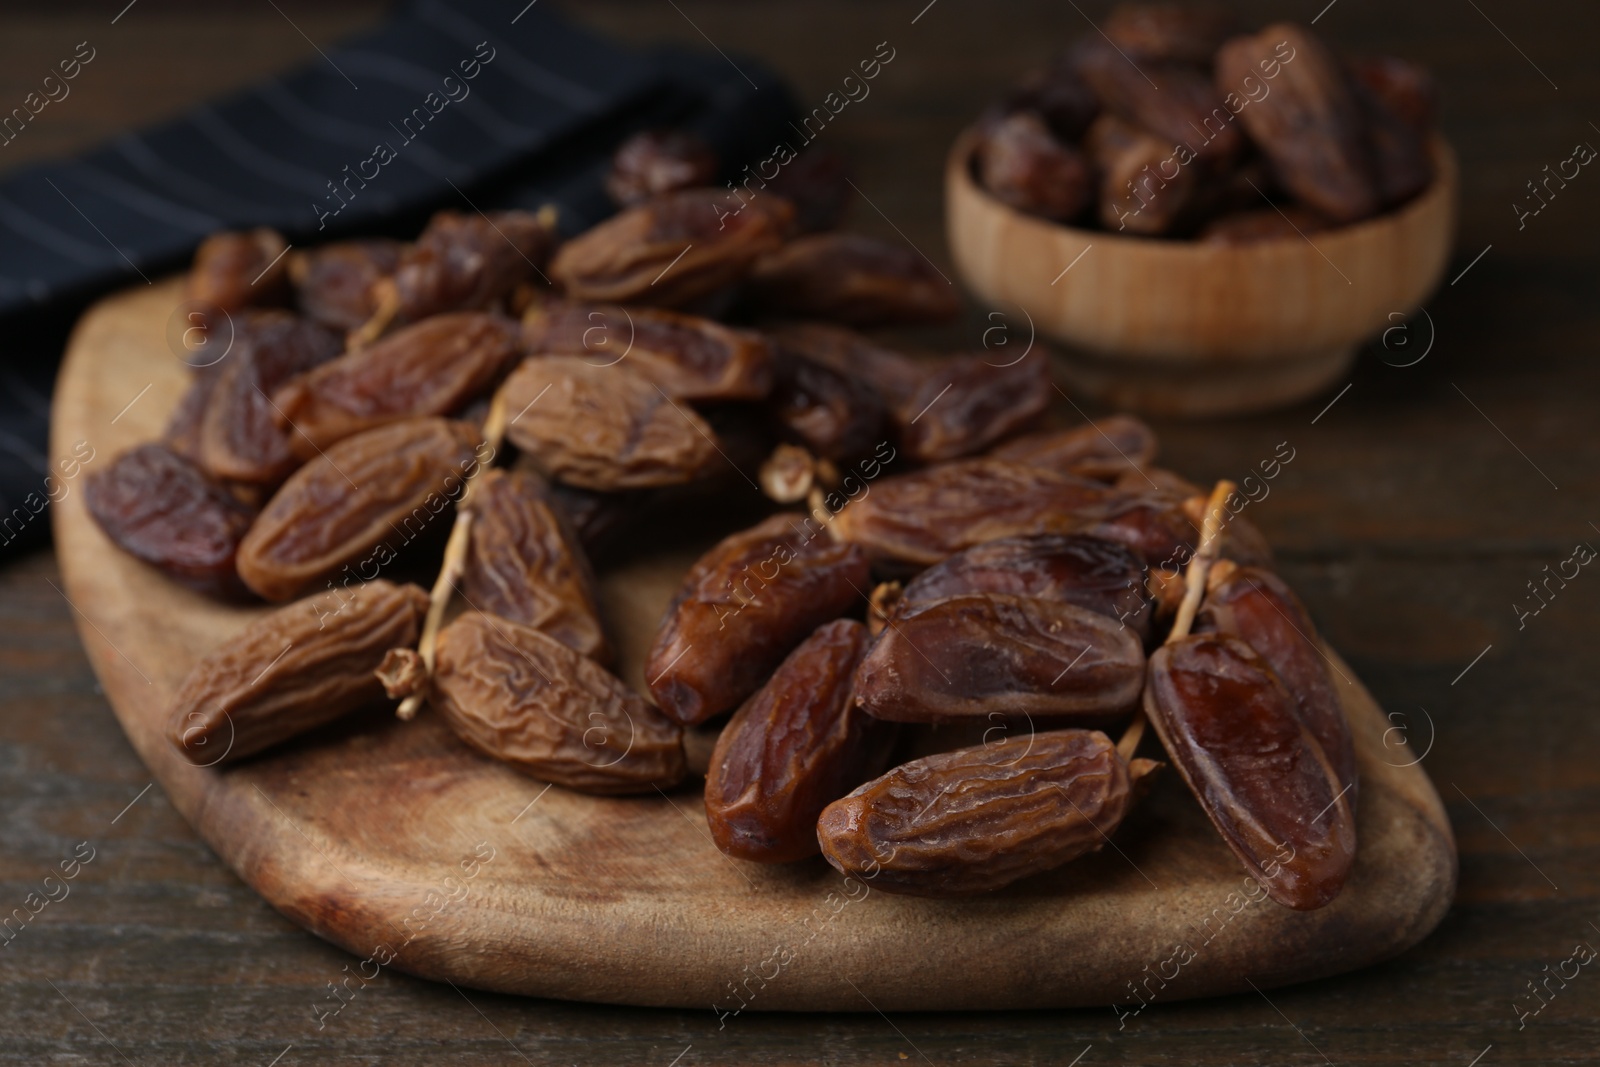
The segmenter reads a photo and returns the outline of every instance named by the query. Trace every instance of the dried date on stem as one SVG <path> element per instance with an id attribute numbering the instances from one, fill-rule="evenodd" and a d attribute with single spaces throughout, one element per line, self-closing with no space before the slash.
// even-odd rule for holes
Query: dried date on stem
<path id="1" fill-rule="evenodd" d="M 877 444 L 886 440 L 888 411 L 881 395 L 861 376 L 824 359 L 816 358 L 803 340 L 797 342 L 789 332 L 774 334 L 773 353 L 774 382 L 766 407 L 785 431 L 818 457 L 840 463 L 865 455 Z"/>
<path id="2" fill-rule="evenodd" d="M 1225 560 L 1217 563 L 1208 574 L 1206 594 L 1196 620 L 1195 631 L 1231 634 L 1244 640 L 1274 671 L 1292 696 L 1300 718 L 1316 739 L 1334 771 L 1353 812 L 1357 796 L 1357 768 L 1352 737 L 1321 640 L 1304 606 L 1281 578 L 1265 568 L 1241 566 Z"/>
<path id="3" fill-rule="evenodd" d="M 256 618 L 244 631 L 200 659 L 180 687 L 168 717 L 167 737 L 189 761 L 202 766 L 218 765 L 246 757 L 383 698 L 383 689 L 373 673 L 389 648 L 414 643 L 428 602 L 426 593 L 418 587 L 378 580 L 308 597 Z"/>
<path id="4" fill-rule="evenodd" d="M 989 193 L 1012 207 L 1059 222 L 1068 222 L 1080 215 L 1092 200 L 1095 185 L 1094 174 L 1086 157 L 1076 148 L 1058 139 L 1044 119 L 1031 111 L 1018 111 L 994 122 L 984 133 L 975 157 L 978 180 Z"/>
<path id="5" fill-rule="evenodd" d="M 1124 818 L 1130 802 L 1130 773 L 1109 739 L 1099 731 L 1061 730 L 1008 738 L 997 743 L 926 756 L 893 769 L 828 806 L 817 823 L 823 856 L 840 872 L 861 878 L 886 891 L 923 896 L 961 895 L 988 892 L 1100 849 Z"/>
<path id="6" fill-rule="evenodd" d="M 295 251 L 288 259 L 288 271 L 299 310 L 309 319 L 341 332 L 356 330 L 369 320 L 377 309 L 374 289 L 377 282 L 393 275 L 399 263 L 403 247 L 401 242 L 381 237 L 329 243 L 303 252 Z"/>
<path id="7" fill-rule="evenodd" d="M 554 302 L 528 309 L 522 321 L 523 346 L 529 354 L 580 356 L 596 367 L 622 365 L 655 384 L 674 399 L 703 401 L 756 400 L 766 396 L 772 385 L 772 355 L 769 344 L 756 333 L 730 327 L 709 319 L 663 309 Z"/>
<path id="8" fill-rule="evenodd" d="M 1077 69 L 1101 98 L 1106 111 L 1162 140 L 1166 154 L 1185 170 L 1197 164 L 1209 173 L 1221 173 L 1238 161 L 1246 142 L 1222 95 L 1237 83 L 1220 77 L 1215 88 L 1204 70 L 1180 63 L 1142 62 L 1136 65 L 1102 38 L 1085 39 L 1072 53 Z"/>
<path id="9" fill-rule="evenodd" d="M 280 424 L 271 396 L 286 380 L 328 362 L 339 354 L 343 343 L 325 328 L 282 311 L 263 311 L 236 318 L 234 350 L 218 367 L 198 430 L 198 462 L 215 477 L 265 486 L 276 485 L 291 473 L 299 461 L 290 446 L 289 434 Z"/>
<path id="10" fill-rule="evenodd" d="M 967 593 L 901 606 L 860 666 L 856 679 L 857 700 L 873 716 L 891 721 L 926 722 L 1000 715 L 1081 716 L 1095 722 L 1131 709 L 1139 698 L 1145 667 L 1142 639 L 1115 619 L 1070 603 L 1002 593 Z"/>
<path id="11" fill-rule="evenodd" d="M 277 231 L 266 227 L 245 232 L 220 232 L 207 237 L 198 248 L 187 281 L 187 297 L 191 301 L 224 313 L 233 313 L 247 306 L 269 304 L 280 301 L 285 293 L 286 266 L 283 255 L 288 245 Z"/>
<path id="12" fill-rule="evenodd" d="M 636 303 L 673 307 L 685 306 L 742 278 L 756 258 L 779 248 L 793 224 L 793 206 L 778 196 L 762 194 L 746 200 L 726 190 L 703 188 L 670 193 L 625 210 L 564 244 L 551 262 L 550 275 L 569 297 L 578 301 Z"/>
<path id="13" fill-rule="evenodd" d="M 1269 94 L 1239 111 L 1239 120 L 1270 161 L 1283 186 L 1299 200 L 1337 222 L 1350 222 L 1373 215 L 1380 207 L 1364 117 L 1349 77 L 1338 59 L 1309 29 L 1291 23 L 1271 25 L 1257 34 L 1230 39 L 1217 53 L 1217 85 L 1234 92 L 1247 78 L 1258 79 L 1274 69 L 1278 71 Z"/>
<path id="14" fill-rule="evenodd" d="M 623 366 L 598 367 L 579 357 L 536 357 L 525 360 L 503 386 L 510 419 L 506 434 L 550 479 L 582 488 L 610 491 L 681 484 L 699 477 L 717 454 L 713 431 L 697 413 L 671 400 L 659 387 Z"/>
<path id="15" fill-rule="evenodd" d="M 644 672 L 653 695 L 667 714 L 689 726 L 734 708 L 759 687 L 785 656 L 820 625 L 840 618 L 865 599 L 871 578 L 867 557 L 857 546 L 833 542 L 803 515 L 784 512 L 721 541 L 695 563 L 668 608 L 647 657 Z"/>
<path id="16" fill-rule="evenodd" d="M 999 593 L 1070 603 L 1118 621 L 1142 641 L 1149 640 L 1152 622 L 1151 600 L 1145 586 L 1144 563 L 1136 553 L 1121 544 L 1081 534 L 1039 534 L 986 541 L 937 563 L 910 581 L 899 595 L 898 605 L 907 606 L 967 593 Z"/>
<path id="17" fill-rule="evenodd" d="M 490 457 L 477 455 L 479 434 L 469 425 L 440 418 L 424 418 L 395 423 L 347 438 L 298 469 L 278 490 L 240 544 L 237 563 L 240 576 L 250 588 L 268 600 L 289 600 L 355 562 L 361 578 L 387 564 L 405 544 L 424 534 L 461 491 L 464 478 Z M 441 533 L 448 520 L 438 522 Z"/>
<path id="18" fill-rule="evenodd" d="M 828 527 L 836 539 L 861 545 L 874 560 L 926 566 L 983 541 L 1024 534 L 1077 532 L 1095 524 L 1116 504 L 1128 502 L 1129 495 L 1069 474 L 987 459 L 958 461 L 880 480 L 869 494 L 843 508 Z"/>
<path id="19" fill-rule="evenodd" d="M 357 348 L 285 384 L 273 395 L 280 422 L 290 429 L 290 447 L 303 458 L 313 457 L 336 442 L 360 432 L 408 418 L 453 413 L 498 382 L 520 356 L 518 326 L 510 318 L 478 312 L 440 314 L 400 330 L 371 346 Z"/>
<path id="20" fill-rule="evenodd" d="M 856 233 L 823 233 L 800 237 L 757 261 L 746 283 L 745 299 L 759 312 L 771 315 L 818 318 L 858 326 L 930 323 L 952 319 L 961 309 L 956 287 L 914 249 Z"/>
<path id="21" fill-rule="evenodd" d="M 89 473 L 84 496 L 90 513 L 107 536 L 125 551 L 187 586 L 204 592 L 227 595 L 241 592 L 235 565 L 236 554 L 255 514 L 193 463 L 163 444 L 150 442 L 122 454 L 107 468 Z"/>
<path id="22" fill-rule="evenodd" d="M 600 617 L 593 574 L 577 541 L 550 501 L 544 481 L 530 472 L 489 469 L 475 479 L 468 507 L 474 515 L 462 578 L 462 591 L 467 602 L 478 610 L 543 631 L 574 650 L 604 665 L 609 663 L 611 652 Z"/>
<path id="23" fill-rule="evenodd" d="M 729 856 L 759 862 L 782 864 L 818 853 L 817 820 L 825 806 L 885 769 L 895 734 L 894 727 L 865 715 L 852 701 L 851 685 L 856 666 L 872 641 L 863 624 L 843 618 L 821 626 L 783 661 L 766 684 L 747 700 L 722 731 L 711 758 L 705 786 L 706 816 L 714 842 Z"/>
<path id="24" fill-rule="evenodd" d="M 415 244 L 405 249 L 392 276 L 374 285 L 380 315 L 392 312 L 398 322 L 413 322 L 445 312 L 495 309 L 518 285 L 539 276 L 555 244 L 555 212 L 502 211 L 486 215 L 441 211 L 434 216 Z"/>
<path id="25" fill-rule="evenodd" d="M 1098 213 L 1102 225 L 1109 230 L 1140 235 L 1160 235 L 1172 232 L 1196 209 L 1200 191 L 1200 174 L 1195 165 L 1181 165 L 1170 142 L 1117 116 L 1108 113 L 1095 120 L 1089 130 L 1084 144 L 1100 175 Z"/>
<path id="26" fill-rule="evenodd" d="M 1135 61 L 1168 61 L 1198 66 L 1209 66 L 1218 47 L 1239 28 L 1236 16 L 1218 5 L 1178 3 L 1122 3 L 1112 8 L 1101 27 L 1105 35 Z"/>
<path id="27" fill-rule="evenodd" d="M 439 636 L 433 680 L 434 703 L 454 732 L 472 747 L 531 776 L 578 791 L 606 795 L 646 792 L 675 785 L 685 774 L 681 728 L 633 692 L 601 666 L 539 630 L 470 610 L 445 627 Z"/>
<path id="28" fill-rule="evenodd" d="M 659 195 L 680 190 L 711 185 L 716 179 L 718 163 L 714 150 L 703 138 L 693 132 L 680 130 L 643 130 L 629 137 L 617 148 L 604 182 L 607 193 L 619 206 L 628 207 Z"/>
<path id="29" fill-rule="evenodd" d="M 1112 482 L 1125 474 L 1142 470 L 1152 464 L 1158 452 L 1158 440 L 1153 430 L 1139 419 L 1125 415 L 1114 415 L 1068 429 L 1030 434 L 1005 443 L 988 453 L 994 459 L 1066 472 L 1087 478 Z"/>
<path id="30" fill-rule="evenodd" d="M 922 462 L 937 462 L 974 454 L 1032 423 L 1048 406 L 1052 390 L 1047 359 L 1042 352 L 1007 363 L 997 363 L 979 355 L 950 357 L 922 365 L 923 383 L 903 401 L 894 405 L 892 411 L 902 446 L 911 457 Z"/>
<path id="31" fill-rule="evenodd" d="M 1354 813 L 1331 764 L 1295 708 L 1295 701 L 1268 663 L 1239 637 L 1214 633 L 1191 635 L 1161 647 L 1151 658 L 1144 703 L 1146 712 L 1179 771 L 1227 843 L 1274 900 L 1292 909 L 1311 910 L 1329 903 L 1342 888 L 1356 855 Z"/>

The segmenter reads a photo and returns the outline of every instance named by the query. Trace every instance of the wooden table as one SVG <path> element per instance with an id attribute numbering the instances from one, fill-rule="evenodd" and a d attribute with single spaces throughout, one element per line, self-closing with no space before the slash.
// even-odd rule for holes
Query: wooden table
<path id="1" fill-rule="evenodd" d="M 1526 994 L 1586 942 L 1600 948 L 1600 749 L 1598 576 L 1583 571 L 1519 626 L 1516 606 L 1583 541 L 1600 546 L 1596 252 L 1600 177 L 1582 173 L 1520 231 L 1511 204 L 1578 142 L 1600 143 L 1600 70 L 1592 53 L 1600 16 L 1577 0 L 1418 0 L 1404 5 L 1338 0 L 1317 25 L 1346 47 L 1403 52 L 1431 64 L 1446 90 L 1445 129 L 1462 157 L 1464 214 L 1451 279 L 1420 319 L 1365 354 L 1349 386 L 1279 415 L 1160 428 L 1171 465 L 1197 479 L 1244 475 L 1285 441 L 1296 456 L 1253 512 L 1320 624 L 1418 748 L 1451 813 L 1462 851 L 1455 910 L 1423 945 L 1376 969 L 1261 996 L 1153 1006 L 1119 1032 L 1113 1011 L 928 1015 L 740 1016 L 720 1031 L 711 1012 L 620 1009 L 472 994 L 386 973 L 319 1032 L 313 1010 L 354 961 L 275 914 L 214 859 L 166 802 L 123 738 L 82 655 L 52 557 L 43 552 L 0 568 L 0 916 L 43 889 L 62 861 L 93 856 L 33 920 L 0 946 L 0 1063 L 551 1063 L 616 1064 L 995 1062 L 1171 1064 L 1545 1064 L 1592 1061 L 1600 1036 L 1600 975 L 1549 978 L 1544 1007 Z M 942 263 L 940 161 L 952 136 L 1009 76 L 1088 24 L 1072 4 L 979 5 L 971 0 L 874 4 L 607 3 L 584 3 L 579 18 L 630 40 L 672 39 L 760 56 L 792 79 L 802 103 L 819 100 L 883 40 L 897 53 L 867 100 L 849 107 L 826 134 L 859 163 L 857 227 L 907 237 Z M 138 5 L 111 27 L 111 10 L 8 14 L 0 44 L 0 100 L 21 99 L 48 65 L 88 38 L 99 54 L 72 94 L 0 156 L 3 165 L 70 149 L 253 79 L 376 17 L 372 6 Z M 1252 18 L 1315 17 L 1318 3 L 1242 4 Z M 976 311 L 951 342 L 976 344 L 985 322 Z"/>

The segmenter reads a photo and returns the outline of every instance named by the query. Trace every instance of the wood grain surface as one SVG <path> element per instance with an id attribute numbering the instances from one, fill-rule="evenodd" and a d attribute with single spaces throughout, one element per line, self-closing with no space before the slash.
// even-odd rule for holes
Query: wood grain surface
<path id="1" fill-rule="evenodd" d="M 1370 346 L 1345 384 L 1289 412 L 1196 425 L 1158 423 L 1171 463 L 1202 478 L 1240 477 L 1287 440 L 1297 455 L 1253 512 L 1327 636 L 1426 756 L 1462 850 L 1459 893 L 1439 929 L 1398 959 L 1350 974 L 1261 994 L 1152 1005 L 1120 1028 L 1112 1010 L 796 1015 L 746 1012 L 721 1026 L 710 1011 L 618 1008 L 456 990 L 386 970 L 319 1027 L 316 1014 L 354 960 L 272 910 L 203 844 L 156 785 L 116 723 L 85 657 L 54 557 L 40 552 L 0 568 L 0 902 L 13 909 L 84 842 L 96 852 L 69 887 L 0 950 L 0 1062 L 124 1064 L 594 1064 L 989 1063 L 1236 1064 L 1570 1064 L 1590 1062 L 1600 1041 L 1600 982 L 1586 968 L 1519 1026 L 1515 1000 L 1585 940 L 1600 946 L 1600 802 L 1597 625 L 1587 572 L 1519 629 L 1512 605 L 1599 523 L 1600 442 L 1593 433 L 1600 276 L 1593 245 L 1600 203 L 1585 174 L 1520 231 L 1510 204 L 1600 122 L 1600 76 L 1591 53 L 1600 16 L 1578 0 L 1383 5 L 1340 0 L 1317 25 L 1345 46 L 1410 55 L 1431 64 L 1444 85 L 1444 130 L 1462 160 L 1460 248 L 1428 313 L 1402 336 L 1416 348 Z M 585 2 L 575 16 L 626 38 L 707 47 L 701 30 L 731 55 L 760 54 L 792 79 L 802 100 L 819 100 L 881 40 L 899 50 L 869 99 L 843 112 L 827 134 L 860 165 L 854 225 L 890 237 L 900 230 L 946 270 L 939 170 L 951 140 L 991 92 L 1105 11 L 1105 2 L 976 4 L 903 5 L 650 3 Z M 0 89 L 19 99 L 59 47 L 92 38 L 101 54 L 68 102 L 28 129 L 59 151 L 152 119 L 312 51 L 376 12 L 335 3 L 262 5 L 140 5 L 110 29 L 104 9 L 11 7 L 0 43 Z M 1254 20 L 1316 16 L 1322 2 L 1293 10 L 1262 2 L 1237 5 Z M 975 346 L 992 323 L 976 310 L 940 341 Z M 13 166 L 29 148 L 19 138 L 0 161 Z"/>

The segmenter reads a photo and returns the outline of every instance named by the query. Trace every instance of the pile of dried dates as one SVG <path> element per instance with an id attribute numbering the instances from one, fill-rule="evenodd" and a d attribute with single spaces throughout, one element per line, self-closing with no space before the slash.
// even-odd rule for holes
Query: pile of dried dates
<path id="1" fill-rule="evenodd" d="M 1248 34 L 1226 10 L 1204 5 L 1153 3 L 1116 6 L 1096 33 L 1076 40 L 1045 69 L 1032 73 L 982 116 L 974 175 L 992 195 L 1021 210 L 1060 223 L 1134 235 L 1243 244 L 1307 234 L 1373 217 L 1407 202 L 1429 186 L 1435 173 L 1429 146 L 1435 119 L 1436 94 L 1432 77 L 1417 64 L 1393 57 L 1340 58 L 1308 27 L 1282 22 Z"/>
<path id="2" fill-rule="evenodd" d="M 779 188 L 712 188 L 708 148 L 687 133 L 646 133 L 624 144 L 607 185 L 623 206 L 612 219 L 562 242 L 551 213 L 438 214 L 414 243 L 362 239 L 290 252 L 272 231 L 217 234 L 198 249 L 188 289 L 228 351 L 199 367 L 163 438 L 127 451 L 88 484 L 89 510 L 115 544 L 191 588 L 278 604 L 200 660 L 173 700 L 168 738 L 191 762 L 208 767 L 242 759 L 359 709 L 396 701 L 402 719 L 429 705 L 467 746 L 541 780 L 592 794 L 657 794 L 704 770 L 706 819 L 718 848 L 741 860 L 781 864 L 816 856 L 891 891 L 929 895 L 986 892 L 1103 846 L 1160 763 L 1135 755 L 1147 721 L 1225 839 L 1276 900 L 1295 908 L 1321 907 L 1341 889 L 1354 857 L 1355 768 L 1349 731 L 1314 628 L 1226 484 L 1209 495 L 1153 463 L 1158 444 L 1148 426 L 1120 415 L 1062 430 L 1040 427 L 1053 389 L 1043 352 L 1004 365 L 975 354 L 909 355 L 856 328 L 944 320 L 960 309 L 955 289 L 913 250 L 833 229 L 844 201 L 837 161 L 802 156 Z M 768 516 L 714 544 L 682 578 L 644 663 L 647 696 L 621 681 L 589 560 L 623 535 L 653 545 L 664 500 L 720 515 Z"/>

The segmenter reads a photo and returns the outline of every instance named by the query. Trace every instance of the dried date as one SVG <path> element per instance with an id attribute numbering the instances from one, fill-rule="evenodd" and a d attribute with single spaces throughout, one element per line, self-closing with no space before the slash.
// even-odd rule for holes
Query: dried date
<path id="1" fill-rule="evenodd" d="M 644 130 L 623 141 L 614 154 L 605 182 L 606 191 L 619 206 L 628 207 L 662 194 L 714 184 L 719 163 L 710 145 L 699 135 L 683 130 Z"/>
<path id="2" fill-rule="evenodd" d="M 1349 64 L 1355 80 L 1385 103 L 1391 111 L 1403 118 L 1416 133 L 1425 137 L 1435 125 L 1438 107 L 1438 93 L 1436 83 L 1427 70 L 1420 65 L 1392 56 L 1361 57 Z"/>
<path id="3" fill-rule="evenodd" d="M 167 738 L 192 763 L 209 767 L 241 759 L 384 698 L 374 672 L 390 648 L 415 645 L 428 602 L 427 594 L 418 587 L 377 580 L 288 604 L 254 620 L 245 630 L 199 660 L 180 687 L 169 715 Z"/>
<path id="4" fill-rule="evenodd" d="M 758 688 L 789 652 L 819 626 L 841 617 L 865 598 L 871 577 L 867 558 L 858 546 L 834 542 L 802 515 L 781 513 L 719 542 L 692 567 L 666 612 L 646 660 L 645 672 L 651 691 L 664 712 L 688 726 L 734 708 Z"/>
<path id="5" fill-rule="evenodd" d="M 398 422 L 347 438 L 295 471 L 273 497 L 240 544 L 237 561 L 239 575 L 250 588 L 268 600 L 289 600 L 355 562 L 359 578 L 369 578 L 396 556 L 398 548 L 424 534 L 460 493 L 464 482 L 489 455 L 478 455 L 479 436 L 471 426 L 438 417 Z"/>
<path id="6" fill-rule="evenodd" d="M 356 330 L 372 318 L 377 309 L 375 290 L 378 282 L 393 275 L 398 266 L 404 245 L 398 241 L 380 238 L 371 238 L 330 243 L 304 252 L 296 252 L 288 259 L 288 274 L 295 291 L 296 304 L 306 317 L 329 328 L 343 332 Z"/>
<path id="7" fill-rule="evenodd" d="M 225 596 L 242 592 L 235 570 L 236 555 L 255 514 L 200 468 L 162 443 L 149 443 L 122 454 L 107 469 L 89 473 L 84 496 L 90 513 L 107 536 L 125 551 L 189 587 Z"/>
<path id="8" fill-rule="evenodd" d="M 1220 6 L 1205 4 L 1148 3 L 1125 3 L 1113 7 L 1102 26 L 1103 33 L 1134 61 L 1173 62 L 1198 66 L 1209 66 L 1217 49 L 1237 31 L 1238 23 L 1235 15 Z"/>
<path id="9" fill-rule="evenodd" d="M 1428 187 L 1433 182 L 1434 168 L 1424 137 L 1382 97 L 1358 82 L 1353 87 L 1365 118 L 1378 196 L 1382 207 L 1391 208 L 1407 202 Z"/>
<path id="10" fill-rule="evenodd" d="M 539 275 L 556 242 L 552 212 L 501 211 L 486 215 L 442 211 L 436 214 L 415 244 L 404 249 L 393 275 L 374 284 L 378 301 L 395 307 L 397 322 L 414 322 L 443 312 L 496 310 L 517 286 Z"/>
<path id="11" fill-rule="evenodd" d="M 473 311 L 437 315 L 402 329 L 372 345 L 353 350 L 284 384 L 273 396 L 279 421 L 291 431 L 288 442 L 297 455 L 308 459 L 353 434 L 408 418 L 454 413 L 474 397 L 494 387 L 520 355 L 517 323 L 500 316 Z"/>
<path id="12" fill-rule="evenodd" d="M 836 869 L 886 891 L 924 896 L 959 895 L 993 891 L 1026 876 L 1053 869 L 1102 846 L 1123 820 L 1130 803 L 1130 773 L 1110 740 L 1099 731 L 1059 730 L 1008 738 L 996 743 L 927 756 L 896 767 L 827 807 L 817 823 L 823 855 Z"/>
<path id="13" fill-rule="evenodd" d="M 861 665 L 856 678 L 857 701 L 875 717 L 898 722 L 932 722 L 992 715 L 1073 716 L 1098 722 L 1134 707 L 1143 684 L 1145 664 L 1141 637 L 1115 619 L 1068 602 L 1002 593 L 967 593 L 901 604 Z"/>
<path id="14" fill-rule="evenodd" d="M 1042 116 L 1029 111 L 1019 111 L 1001 118 L 985 131 L 976 153 L 977 179 L 990 194 L 1013 207 L 1057 222 L 1069 222 L 1081 215 L 1093 196 L 1094 176 L 1088 161 L 1078 149 L 1058 139 Z"/>
<path id="15" fill-rule="evenodd" d="M 746 283 L 745 298 L 758 312 L 774 315 L 816 318 L 859 326 L 874 326 L 938 322 L 952 318 L 960 311 L 960 300 L 952 283 L 914 249 L 854 233 L 820 233 L 799 238 L 757 261 Z"/>
<path id="16" fill-rule="evenodd" d="M 682 730 L 601 666 L 542 631 L 470 610 L 445 627 L 439 635 L 432 689 L 435 705 L 455 733 L 468 745 L 531 776 L 582 792 L 607 795 L 647 792 L 675 785 L 685 774 Z"/>
<path id="17" fill-rule="evenodd" d="M 461 585 L 465 600 L 476 609 L 545 632 L 576 651 L 606 665 L 611 654 L 599 614 L 594 576 L 580 547 L 548 497 L 543 481 L 527 471 L 486 470 L 474 481 L 468 506 L 474 515 Z"/>
<path id="18" fill-rule="evenodd" d="M 833 229 L 839 226 L 855 190 L 851 182 L 849 162 L 843 154 L 828 148 L 812 146 L 802 151 L 780 167 L 776 176 L 766 184 L 766 190 L 790 201 L 796 210 L 795 223 L 799 232 L 810 233 Z"/>
<path id="19" fill-rule="evenodd" d="M 922 384 L 903 401 L 894 405 L 893 412 L 900 442 L 912 459 L 929 463 L 958 458 L 980 452 L 1034 421 L 1047 408 L 1053 391 L 1046 358 L 1041 354 L 997 364 L 979 355 L 950 357 L 925 365 Z"/>
<path id="20" fill-rule="evenodd" d="M 768 399 L 768 410 L 785 431 L 815 455 L 838 463 L 865 455 L 876 444 L 886 439 L 888 411 L 881 395 L 863 377 L 827 360 L 816 358 L 804 339 L 785 332 L 773 334 L 773 386 Z"/>
<path id="21" fill-rule="evenodd" d="M 757 194 L 747 200 L 729 191 L 709 188 L 678 191 L 629 208 L 562 245 L 550 265 L 550 275 L 571 300 L 594 302 L 635 303 L 681 308 L 741 279 L 758 257 L 778 249 L 793 225 L 794 208 L 777 195 Z"/>
<path id="22" fill-rule="evenodd" d="M 994 459 L 1070 473 L 1081 477 L 1109 481 L 1143 470 L 1153 462 L 1158 452 L 1158 441 L 1152 429 L 1139 419 L 1125 415 L 1114 415 L 1069 429 L 1032 434 L 1009 441 L 993 449 L 989 454 Z"/>
<path id="23" fill-rule="evenodd" d="M 727 855 L 758 862 L 782 864 L 818 853 L 817 820 L 825 806 L 885 769 L 895 728 L 865 715 L 853 702 L 851 688 L 854 673 L 871 640 L 860 622 L 842 619 L 821 626 L 783 661 L 767 682 L 743 704 L 720 734 L 710 760 L 705 789 L 705 811 L 712 838 Z"/>
<path id="24" fill-rule="evenodd" d="M 1096 119 L 1086 135 L 1085 146 L 1100 175 L 1098 210 L 1100 221 L 1108 230 L 1150 236 L 1167 234 L 1178 228 L 1185 217 L 1196 209 L 1200 194 L 1199 172 L 1193 167 L 1183 166 L 1175 159 L 1171 143 L 1109 113 Z"/>
<path id="25" fill-rule="evenodd" d="M 281 300 L 285 290 L 286 268 L 282 257 L 288 246 L 278 232 L 267 227 L 245 232 L 221 232 L 209 236 L 199 245 L 187 281 L 187 299 L 206 308 L 206 315 L 213 311 L 230 314 L 248 306 L 270 304 Z"/>
<path id="26" fill-rule="evenodd" d="M 1094 91 L 1078 72 L 1074 58 L 1069 54 L 1057 58 L 1047 66 L 1024 77 L 980 123 L 986 133 L 1007 116 L 1021 112 L 1031 112 L 1042 118 L 1055 138 L 1064 143 L 1077 141 L 1100 111 L 1100 102 Z"/>
<path id="27" fill-rule="evenodd" d="M 1164 157 L 1170 157 L 1175 167 L 1187 170 L 1193 160 L 1209 173 L 1222 173 L 1239 160 L 1246 143 L 1221 93 L 1204 71 L 1185 64 L 1147 62 L 1135 65 L 1103 39 L 1087 39 L 1073 54 L 1078 70 L 1099 96 L 1107 112 L 1158 137 L 1165 145 Z M 1217 85 L 1231 87 L 1236 83 L 1220 76 Z"/>
<path id="28" fill-rule="evenodd" d="M 1267 662 L 1239 637 L 1215 633 L 1191 635 L 1161 647 L 1151 656 L 1144 708 L 1176 767 L 1226 842 L 1275 901 L 1293 909 L 1311 910 L 1329 903 L 1342 888 L 1356 856 L 1355 814 L 1333 768 L 1313 734 L 1300 719 L 1292 696 Z"/>
<path id="29" fill-rule="evenodd" d="M 749 331 L 732 328 L 707 318 L 656 308 L 551 303 L 529 309 L 522 320 L 523 346 L 529 354 L 581 356 L 599 368 L 622 363 L 676 399 L 707 401 L 762 399 L 770 391 L 772 380 L 772 353 L 765 339 Z"/>
<path id="30" fill-rule="evenodd" d="M 698 414 L 672 401 L 659 387 L 623 366 L 598 367 L 577 356 L 527 358 L 502 387 L 510 419 L 506 434 L 549 478 L 577 487 L 609 491 L 680 484 L 698 478 L 717 453 L 713 431 Z"/>

